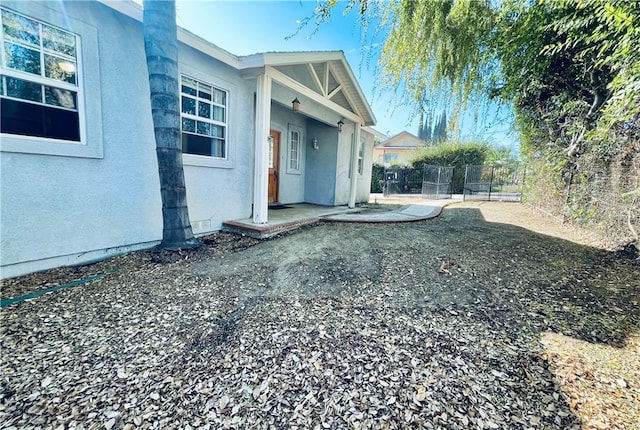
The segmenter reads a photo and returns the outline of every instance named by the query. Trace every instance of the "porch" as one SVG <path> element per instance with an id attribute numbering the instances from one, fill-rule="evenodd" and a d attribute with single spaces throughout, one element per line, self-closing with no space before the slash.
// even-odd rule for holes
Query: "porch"
<path id="1" fill-rule="evenodd" d="M 362 208 L 355 207 L 351 209 L 346 206 L 322 206 L 304 203 L 297 204 L 271 205 L 268 210 L 268 223 L 264 224 L 255 224 L 251 218 L 227 221 L 223 222 L 222 227 L 223 231 L 238 233 L 260 239 L 266 238 L 310 224 L 320 221 L 322 217 L 341 214 L 361 212 Z"/>

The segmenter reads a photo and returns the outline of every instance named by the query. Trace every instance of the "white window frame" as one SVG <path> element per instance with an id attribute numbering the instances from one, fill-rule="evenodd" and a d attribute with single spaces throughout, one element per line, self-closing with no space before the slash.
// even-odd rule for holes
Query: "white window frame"
<path id="1" fill-rule="evenodd" d="M 300 175 L 302 173 L 303 165 L 303 152 L 304 144 L 303 146 L 304 139 L 303 128 L 289 123 L 288 138 L 288 147 L 286 161 L 287 169 L 287 173 Z M 297 135 L 297 142 L 294 138 L 294 135 Z"/>
<path id="2" fill-rule="evenodd" d="M 358 173 L 359 175 L 363 175 L 364 169 L 364 154 L 365 142 L 362 138 L 358 149 L 358 153 L 357 158 L 358 156 L 357 167 Z"/>
<path id="3" fill-rule="evenodd" d="M 5 35 L 0 28 L 0 75 L 72 91 L 76 93 L 76 109 L 78 113 L 80 141 L 4 133 L 0 132 L 0 152 L 36 154 L 89 158 L 103 158 L 103 150 L 101 88 L 99 68 L 97 29 L 73 18 L 59 14 L 40 4 L 29 2 L 8 2 L 2 4 L 2 9 L 14 14 L 20 15 L 30 20 L 38 22 L 40 31 L 43 24 L 73 35 L 75 39 L 76 83 L 72 84 L 45 77 L 43 69 L 40 76 L 6 67 L 4 47 Z M 44 54 L 42 36 L 39 50 L 41 67 L 44 68 L 43 59 Z M 87 116 L 92 117 L 92 128 L 87 127 Z M 85 104 L 87 98 L 96 101 L 90 105 Z M 66 108 L 46 105 L 53 108 L 65 109 Z M 2 96 L 8 99 L 19 100 L 8 96 Z M 40 16 L 47 17 L 43 20 Z M 67 28 L 73 28 L 72 32 Z M 32 102 L 44 105 L 44 103 Z"/>
<path id="4" fill-rule="evenodd" d="M 184 154 L 206 157 L 218 160 L 228 160 L 229 156 L 228 131 L 228 116 L 229 112 L 228 107 L 229 91 L 203 80 L 181 72 L 179 79 L 180 96 L 180 117 L 181 139 L 183 134 L 190 134 L 198 136 L 206 136 L 201 133 L 186 131 L 183 130 L 183 119 L 205 123 L 215 127 L 222 127 L 224 137 L 218 139 L 222 143 L 224 156 L 204 155 L 185 153 Z M 182 92 L 182 82 L 183 78 L 190 79 L 196 81 L 198 86 L 201 84 L 212 88 L 211 100 L 204 99 L 197 95 L 192 95 Z M 224 117 L 222 121 L 211 118 L 205 118 L 198 115 L 199 103 L 208 104 L 211 114 L 215 108 L 222 108 L 224 111 Z M 192 114 L 183 112 L 183 98 L 192 99 L 195 103 L 196 114 Z M 219 103 L 214 100 L 214 93 L 217 91 L 224 93 L 224 103 Z M 212 139 L 217 139 L 215 136 L 208 136 Z"/>

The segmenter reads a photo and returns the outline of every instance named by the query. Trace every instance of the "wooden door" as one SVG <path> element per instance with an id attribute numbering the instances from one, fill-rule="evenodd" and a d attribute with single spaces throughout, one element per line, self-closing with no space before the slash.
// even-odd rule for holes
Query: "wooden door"
<path id="1" fill-rule="evenodd" d="M 269 154 L 268 193 L 268 203 L 278 202 L 279 175 L 280 145 L 281 132 L 274 130 L 270 130 Z"/>

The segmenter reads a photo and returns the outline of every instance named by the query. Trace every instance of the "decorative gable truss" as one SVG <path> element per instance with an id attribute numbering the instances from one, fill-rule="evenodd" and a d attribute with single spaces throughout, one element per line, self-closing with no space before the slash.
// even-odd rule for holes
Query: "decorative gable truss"
<path id="1" fill-rule="evenodd" d="M 316 98 L 320 97 L 342 108 L 345 114 L 348 112 L 362 115 L 370 109 L 354 86 L 353 80 L 342 61 L 332 60 L 325 61 L 280 65 L 272 65 L 272 69 L 303 86 L 314 94 Z M 364 118 L 368 119 L 365 113 Z"/>

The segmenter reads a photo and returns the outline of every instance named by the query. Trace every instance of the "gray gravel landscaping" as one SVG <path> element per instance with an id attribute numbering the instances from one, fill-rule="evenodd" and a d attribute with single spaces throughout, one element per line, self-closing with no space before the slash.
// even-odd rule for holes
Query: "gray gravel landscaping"
<path id="1" fill-rule="evenodd" d="M 532 231 L 545 225 L 534 211 L 519 204 L 451 205 L 437 219 L 405 224 L 318 224 L 264 242 L 223 232 L 203 239 L 204 247 L 179 253 L 138 252 L 84 267 L 59 269 L 2 282 L 2 299 L 105 273 L 105 277 L 3 308 L 0 312 L 0 428 L 32 429 L 120 429 L 149 428 L 174 429 L 263 428 L 394 429 L 398 428 L 549 429 L 581 428 L 581 419 L 570 406 L 541 350 L 540 334 L 547 331 L 620 348 L 640 326 L 640 266 L 637 261 L 597 248 Z M 484 209 L 511 215 L 519 225 L 486 221 Z M 627 393 L 640 401 L 640 387 L 628 380 Z"/>

